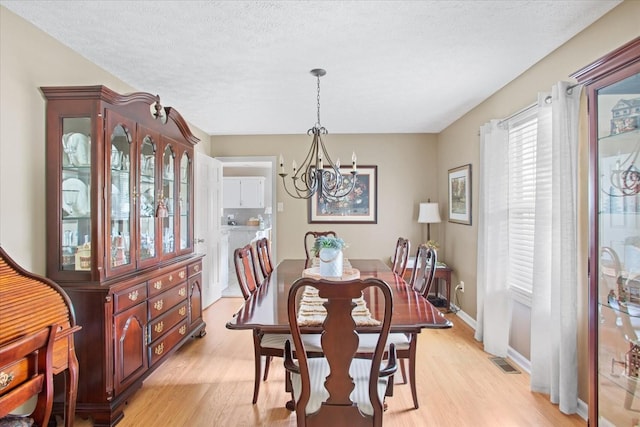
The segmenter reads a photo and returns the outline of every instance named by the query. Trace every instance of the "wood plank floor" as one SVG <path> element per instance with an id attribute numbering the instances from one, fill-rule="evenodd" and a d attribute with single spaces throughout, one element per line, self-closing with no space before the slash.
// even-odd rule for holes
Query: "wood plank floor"
<path id="1" fill-rule="evenodd" d="M 163 426 L 295 426 L 295 415 L 284 408 L 289 396 L 284 390 L 284 370 L 281 359 L 274 359 L 268 381 L 262 383 L 257 405 L 251 405 L 253 385 L 253 356 L 251 331 L 228 331 L 224 325 L 242 303 L 242 298 L 223 298 L 204 311 L 208 334 L 202 339 L 195 339 L 173 355 L 145 381 L 143 386 L 128 403 L 118 427 Z M 527 374 L 505 374 L 496 366 L 473 338 L 473 331 L 453 314 L 449 314 L 455 325 L 452 329 L 423 331 L 419 336 L 417 381 L 420 409 L 413 410 L 410 388 L 404 384 L 396 384 L 393 397 L 387 398 L 388 408 L 384 416 L 384 424 L 391 427 L 438 426 L 537 426 L 586 426 L 586 422 L 576 415 L 566 416 L 548 401 L 548 396 L 530 392 Z M 76 418 L 76 427 L 92 426 L 91 421 Z"/>

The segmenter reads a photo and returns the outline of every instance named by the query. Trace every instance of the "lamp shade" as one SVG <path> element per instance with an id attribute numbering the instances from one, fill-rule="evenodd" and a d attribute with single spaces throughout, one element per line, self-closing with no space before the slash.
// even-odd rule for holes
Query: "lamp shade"
<path id="1" fill-rule="evenodd" d="M 420 203 L 419 210 L 418 223 L 440 223 L 441 221 L 438 203 L 433 203 L 430 202 L 426 203 Z"/>

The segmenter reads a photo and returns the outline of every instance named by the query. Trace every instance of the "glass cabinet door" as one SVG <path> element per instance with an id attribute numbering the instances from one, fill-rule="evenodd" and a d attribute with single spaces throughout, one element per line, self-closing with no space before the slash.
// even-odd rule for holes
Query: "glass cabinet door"
<path id="1" fill-rule="evenodd" d="M 131 158 L 136 158 L 131 130 L 136 126 L 108 111 L 107 129 L 105 141 L 109 141 L 110 149 L 106 151 L 109 155 L 107 159 L 108 170 L 107 189 L 108 196 L 107 203 L 108 226 L 107 247 L 107 271 L 128 269 L 135 266 L 135 257 L 132 250 L 131 241 L 134 211 L 132 207 L 133 203 L 131 195 L 134 181 L 131 164 Z"/>
<path id="2" fill-rule="evenodd" d="M 176 172 L 175 163 L 176 155 L 172 145 L 167 145 L 163 151 L 162 160 L 162 188 L 160 196 L 159 216 L 161 220 L 162 238 L 162 248 L 163 254 L 173 254 L 175 251 L 175 206 L 176 202 L 175 191 L 175 176 Z"/>
<path id="3" fill-rule="evenodd" d="M 187 152 L 183 152 L 180 161 L 179 205 L 180 239 L 180 245 L 179 249 L 182 251 L 191 247 L 191 240 L 190 219 L 191 207 L 190 192 L 191 166 L 192 163 Z"/>
<path id="4" fill-rule="evenodd" d="M 62 118 L 62 136 L 60 142 L 62 159 L 61 163 L 62 167 L 60 195 L 62 214 L 61 228 L 60 269 L 73 271 L 82 270 L 90 271 L 92 267 L 91 230 L 91 173 L 92 169 L 91 158 L 91 137 L 90 133 L 91 121 L 90 117 Z"/>
<path id="5" fill-rule="evenodd" d="M 141 127 L 139 128 L 143 136 L 139 150 L 140 151 L 138 168 L 139 174 L 139 182 L 137 191 L 139 208 L 139 221 L 138 225 L 139 243 L 138 251 L 140 262 L 143 266 L 149 260 L 154 260 L 157 256 L 157 247 L 156 242 L 158 242 L 156 224 L 156 193 L 157 189 L 156 182 L 156 159 L 158 155 L 158 137 L 153 133 Z"/>
<path id="6" fill-rule="evenodd" d="M 599 261 L 598 267 L 598 376 L 598 420 L 601 425 L 635 425 L 640 414 L 640 393 L 637 389 L 640 373 L 640 160 L 640 75 L 637 66 L 635 71 L 626 73 L 626 78 L 609 79 L 596 89 L 597 138 L 598 202 L 597 229 Z"/>

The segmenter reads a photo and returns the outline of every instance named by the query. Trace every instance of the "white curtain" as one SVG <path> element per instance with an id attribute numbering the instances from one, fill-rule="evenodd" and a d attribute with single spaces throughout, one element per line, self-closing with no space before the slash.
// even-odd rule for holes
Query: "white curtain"
<path id="1" fill-rule="evenodd" d="M 483 342 L 485 351 L 498 356 L 507 356 L 512 304 L 507 283 L 507 262 L 496 261 L 508 257 L 508 132 L 500 127 L 496 119 L 481 127 L 480 136 L 479 200 L 477 274 L 477 314 L 475 338 Z"/>
<path id="2" fill-rule="evenodd" d="M 537 168 L 536 211 L 533 289 L 531 315 L 531 390 L 549 394 L 551 402 L 558 404 L 563 413 L 576 413 L 578 400 L 577 373 L 577 288 L 578 284 L 577 263 L 577 237 L 578 117 L 580 98 L 579 89 L 567 90 L 569 83 L 561 82 L 553 86 L 551 94 L 540 94 L 539 101 L 537 156 L 537 164 L 551 166 Z"/>

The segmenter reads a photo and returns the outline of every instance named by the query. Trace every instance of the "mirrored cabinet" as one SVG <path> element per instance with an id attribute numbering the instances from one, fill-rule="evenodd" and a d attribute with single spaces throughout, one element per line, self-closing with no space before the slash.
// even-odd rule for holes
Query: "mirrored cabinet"
<path id="1" fill-rule="evenodd" d="M 144 378 L 170 354 L 194 336 L 203 336 L 205 328 L 201 313 L 201 257 L 193 252 L 193 162 L 195 145 L 198 141 L 177 111 L 161 105 L 159 96 L 146 93 L 119 94 L 103 86 L 41 88 L 47 102 L 47 160 L 46 164 L 47 224 L 47 276 L 63 286 L 73 301 L 78 322 L 83 328 L 76 341 L 81 372 L 76 412 L 93 417 L 95 426 L 114 425 L 123 417 L 122 407 Z"/>
<path id="2" fill-rule="evenodd" d="M 590 227 L 589 352 L 589 426 L 637 426 L 640 421 L 640 139 L 640 37 L 574 74 L 578 81 L 585 84 L 588 100 L 590 155 Z"/>

